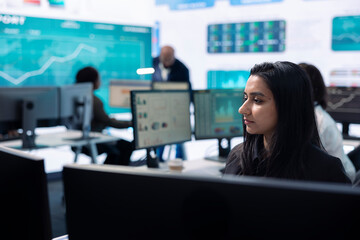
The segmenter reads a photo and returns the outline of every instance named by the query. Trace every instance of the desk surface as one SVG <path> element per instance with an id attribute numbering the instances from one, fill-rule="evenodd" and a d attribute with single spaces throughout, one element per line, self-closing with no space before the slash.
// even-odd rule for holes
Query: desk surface
<path id="1" fill-rule="evenodd" d="M 49 147 L 49 148 L 53 147 L 68 146 L 82 146 L 86 145 L 90 143 L 99 143 L 110 142 L 118 140 L 120 138 L 113 136 L 111 136 L 96 132 L 91 132 L 90 135 L 91 139 L 80 139 L 82 135 L 82 132 L 77 130 L 67 130 L 67 131 L 56 133 L 42 134 L 37 136 L 35 140 L 36 145 L 41 146 Z M 15 148 L 21 147 L 22 141 L 18 139 L 17 140 L 7 141 L 1 142 L 0 144 L 9 147 L 17 147 Z"/>
<path id="2" fill-rule="evenodd" d="M 167 162 L 163 163 L 160 163 L 158 169 L 154 168 L 149 169 L 147 166 L 134 167 L 140 171 L 144 171 L 151 170 L 160 171 L 164 172 L 177 174 L 196 175 L 208 176 L 217 177 L 221 177 L 222 175 L 223 174 L 219 171 L 225 167 L 225 163 L 221 162 L 212 161 L 204 159 L 198 159 L 194 160 L 187 160 L 183 161 L 183 167 L 184 167 L 182 172 L 172 171 L 169 169 L 168 164 Z"/>
<path id="3" fill-rule="evenodd" d="M 343 145 L 347 146 L 345 145 L 356 147 L 360 145 L 360 140 L 348 139 L 344 139 L 343 141 Z"/>

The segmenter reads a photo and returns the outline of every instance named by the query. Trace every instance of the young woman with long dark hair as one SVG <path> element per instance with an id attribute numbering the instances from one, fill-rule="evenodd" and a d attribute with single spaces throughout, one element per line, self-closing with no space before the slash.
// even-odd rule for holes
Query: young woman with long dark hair
<path id="1" fill-rule="evenodd" d="M 296 64 L 289 62 L 277 62 L 257 64 L 251 69 L 244 93 L 244 103 L 239 109 L 239 113 L 243 115 L 244 129 L 244 142 L 234 147 L 228 157 L 224 173 L 228 174 L 254 176 L 301 180 L 335 182 L 352 183 L 345 173 L 340 159 L 330 156 L 323 150 L 318 133 L 315 118 L 311 84 L 306 73 Z"/>

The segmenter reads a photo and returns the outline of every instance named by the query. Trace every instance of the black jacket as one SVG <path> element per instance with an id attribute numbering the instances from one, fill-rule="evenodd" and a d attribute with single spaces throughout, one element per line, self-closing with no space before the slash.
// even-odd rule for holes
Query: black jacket
<path id="1" fill-rule="evenodd" d="M 347 183 L 351 183 L 351 181 L 345 172 L 340 159 L 332 156 L 323 151 L 317 147 L 313 145 L 309 144 L 306 149 L 304 155 L 304 164 L 305 166 L 304 179 L 299 179 L 302 180 L 311 181 L 332 182 Z M 241 143 L 233 148 L 229 154 L 224 172 L 224 174 L 228 174 L 239 175 L 241 171 L 240 161 L 243 144 Z M 261 172 L 255 176 L 263 176 L 264 171 L 259 171 Z M 254 161 L 258 158 L 255 153 Z M 283 178 L 280 175 L 279 178 Z"/>
<path id="2" fill-rule="evenodd" d="M 177 59 L 176 59 L 174 63 L 171 67 L 171 71 L 170 71 L 168 79 L 162 79 L 161 75 L 161 71 L 159 67 L 159 61 L 160 63 L 159 57 L 157 57 L 153 59 L 153 66 L 155 70 L 154 74 L 152 76 L 152 81 L 163 81 L 182 82 L 188 82 L 190 83 L 189 71 L 187 67 L 181 62 Z"/>
<path id="3" fill-rule="evenodd" d="M 171 70 L 169 74 L 168 79 L 162 79 L 161 72 L 159 65 L 160 62 L 159 57 L 155 57 L 157 58 L 153 58 L 153 67 L 155 70 L 154 74 L 152 76 L 152 81 L 160 81 L 181 82 L 188 82 L 189 84 L 189 89 L 191 100 L 193 103 L 193 99 L 192 88 L 190 80 L 189 71 L 187 67 L 180 61 L 177 58 L 174 63 L 171 67 Z"/>

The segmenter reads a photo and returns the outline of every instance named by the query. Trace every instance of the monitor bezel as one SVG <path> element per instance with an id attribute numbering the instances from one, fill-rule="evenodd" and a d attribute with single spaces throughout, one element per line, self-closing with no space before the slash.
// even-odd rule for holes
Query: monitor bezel
<path id="1" fill-rule="evenodd" d="M 215 232 L 224 235 L 229 234 L 233 237 L 239 235 L 239 225 L 245 235 L 260 238 L 266 236 L 291 236 L 291 233 L 298 232 L 302 238 L 309 236 L 322 236 L 335 233 L 342 234 L 357 227 L 356 223 L 344 223 L 337 213 L 341 213 L 342 217 L 346 216 L 351 217 L 359 213 L 360 209 L 355 200 L 360 198 L 360 190 L 346 184 L 305 181 L 287 180 L 246 176 L 238 176 L 226 175 L 221 178 L 203 175 L 194 175 L 189 173 L 175 174 L 156 170 L 138 169 L 122 166 L 111 167 L 104 165 L 79 165 L 72 164 L 64 167 L 63 173 L 66 205 L 68 214 L 69 236 L 79 239 L 84 236 L 84 230 L 88 229 L 90 224 L 95 225 L 93 219 L 85 218 L 89 208 L 81 203 L 87 198 L 87 204 L 94 207 L 95 214 L 106 215 L 100 217 L 106 220 L 86 234 L 97 235 L 109 234 L 108 239 L 118 235 L 119 229 L 114 227 L 109 228 L 109 224 L 124 226 L 120 223 L 129 224 L 131 217 L 149 219 L 148 230 L 135 233 L 127 229 L 122 232 L 125 236 L 146 235 L 151 237 L 168 236 L 177 229 L 170 229 L 173 223 L 177 223 L 178 235 L 173 235 L 173 239 L 186 239 L 186 227 L 196 226 L 201 227 L 201 233 L 205 234 L 211 229 L 213 217 L 229 217 L 218 221 L 227 220 L 221 227 L 225 231 Z M 159 218 L 168 218 L 164 223 L 167 227 L 163 229 L 156 227 Z M 179 211 L 188 207 L 195 211 L 187 211 L 186 215 L 195 219 L 192 223 L 189 218 L 183 218 L 185 213 Z M 328 223 L 339 226 L 338 228 L 331 228 L 329 233 Z M 340 202 L 341 210 L 333 207 Z M 334 219 L 343 226 L 330 222 Z M 281 229 L 279 222 L 288 226 Z M 104 196 L 114 200 L 109 203 Z M 198 211 L 197 207 L 203 206 L 203 211 Z M 120 184 L 128 181 L 130 185 Z M 260 230 L 254 235 L 254 229 Z M 330 196 L 330 201 L 323 201 Z M 319 226 L 312 225 L 318 221 Z M 124 194 L 132 198 L 124 198 Z M 160 199 L 165 200 L 166 206 Z M 95 181 L 97 189 L 93 187 Z M 103 191 L 100 196 L 98 190 Z M 319 218 L 328 222 L 319 221 Z M 353 211 L 340 211 L 344 209 Z M 200 222 L 196 219 L 205 220 Z M 269 221 L 269 216 L 273 221 Z M 126 235 L 126 231 L 131 235 Z M 210 220 L 206 219 L 209 215 Z"/>
<path id="2" fill-rule="evenodd" d="M 59 89 L 55 86 L 32 86 L 24 87 L 18 86 L 20 87 L 0 87 L 0 100 L 7 102 L 2 108 L 0 115 L 0 131 L 3 132 L 21 129 L 22 149 L 30 149 L 42 147 L 36 144 L 35 141 L 36 136 L 35 129 L 38 127 L 51 126 L 55 126 L 59 124 L 59 116 L 60 112 L 59 101 Z"/>
<path id="3" fill-rule="evenodd" d="M 112 87 L 119 86 L 119 87 L 123 87 L 129 89 L 132 87 L 138 88 L 139 87 L 143 87 L 148 89 L 142 89 L 145 90 L 150 90 L 152 89 L 152 85 L 151 80 L 131 79 L 118 79 L 116 80 L 111 80 L 109 84 L 109 106 L 113 108 L 117 108 L 130 109 L 131 107 L 131 91 L 140 91 L 140 89 L 133 89 L 129 91 L 129 100 L 130 104 L 127 106 L 119 104 L 118 105 L 114 105 L 112 101 L 111 102 L 113 92 L 112 91 Z"/>
<path id="4" fill-rule="evenodd" d="M 132 117 L 133 133 L 134 143 L 135 149 L 150 149 L 166 145 L 173 144 L 183 143 L 191 140 L 192 134 L 191 124 L 190 117 L 190 101 L 191 103 L 190 96 L 190 92 L 187 90 L 134 90 L 136 91 L 131 91 L 131 109 Z M 184 93 L 189 94 L 188 103 L 189 101 L 189 127 L 190 125 L 189 134 L 190 132 L 189 137 L 183 141 L 179 141 L 169 142 L 157 145 L 146 146 L 142 147 L 139 146 L 139 141 L 138 137 L 136 133 L 138 132 L 136 116 L 136 106 L 133 106 L 137 104 L 136 103 L 135 99 L 136 95 L 140 93 L 149 93 L 153 94 L 160 93 Z"/>
<path id="5" fill-rule="evenodd" d="M 153 81 L 151 84 L 152 91 L 153 90 L 161 90 L 159 91 L 168 90 L 185 90 L 189 91 L 190 90 L 190 86 L 189 82 L 183 81 L 184 82 L 166 81 Z M 158 88 L 154 87 L 158 84 L 165 86 L 167 85 L 171 86 L 172 85 L 179 85 L 186 84 L 187 86 L 187 88 L 186 89 L 182 89 L 168 88 L 170 89 L 162 88 Z"/>
<path id="6" fill-rule="evenodd" d="M 240 89 L 211 89 L 195 90 L 191 91 L 193 92 L 194 106 L 194 136 L 196 140 L 216 139 L 220 140 L 223 139 L 229 139 L 239 137 L 243 137 L 243 119 L 240 127 L 241 131 L 240 134 L 234 135 L 224 134 L 226 135 L 215 135 L 209 136 L 211 135 L 205 136 L 199 136 L 198 132 L 197 134 L 196 124 L 197 126 L 196 120 L 197 122 L 197 116 L 195 95 L 199 93 L 206 92 L 214 92 L 218 91 L 231 92 L 240 91 L 243 95 L 244 89 L 238 88 Z M 239 107 L 241 106 L 240 104 Z"/>
<path id="7" fill-rule="evenodd" d="M 91 123 L 93 116 L 93 84 L 90 82 L 82 82 L 69 85 L 64 85 L 59 87 L 59 96 L 60 110 L 59 117 L 60 121 L 65 122 L 68 128 L 72 129 L 81 130 L 82 132 L 82 137 L 79 139 L 86 139 L 90 137 L 89 135 L 91 130 Z"/>
<path id="8" fill-rule="evenodd" d="M 360 124 L 360 113 L 345 112 L 341 112 L 334 110 L 329 109 L 329 107 L 327 107 L 326 110 L 329 114 L 336 122 L 343 123 L 347 123 L 352 124 L 350 123 L 356 124 Z M 360 93 L 360 87 L 339 86 L 338 86 L 328 86 L 326 87 L 328 98 L 328 102 L 330 99 L 329 89 L 334 89 L 332 88 L 341 89 L 352 89 L 355 91 L 359 91 Z"/>
<path id="9" fill-rule="evenodd" d="M 1 177 L 3 182 L 7 182 L 3 189 L 2 196 L 4 203 L 9 200 L 9 205 L 5 205 L 8 209 L 2 217 L 6 219 L 4 229 L 5 230 L 4 237 L 9 230 L 13 239 L 26 235 L 26 239 L 39 239 L 48 240 L 52 239 L 52 230 L 47 176 L 45 170 L 44 159 L 40 157 L 16 149 L 0 146 L 0 161 L 2 165 Z M 20 231 L 19 233 L 13 232 L 14 229 Z M 18 199 L 18 195 L 25 198 Z M 18 204 L 21 204 L 20 210 Z M 21 209 L 26 211 L 21 211 Z"/>

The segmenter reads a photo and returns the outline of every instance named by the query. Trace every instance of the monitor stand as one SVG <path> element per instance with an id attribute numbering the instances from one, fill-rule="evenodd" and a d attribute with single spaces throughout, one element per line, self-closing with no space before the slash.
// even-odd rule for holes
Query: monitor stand
<path id="1" fill-rule="evenodd" d="M 35 129 L 36 128 L 38 119 L 37 118 L 37 100 L 34 98 L 28 98 L 23 100 L 22 105 L 22 110 L 21 114 L 22 118 L 22 129 L 21 138 L 22 142 L 21 146 L 16 146 L 13 148 L 24 150 L 29 150 L 43 148 L 47 147 L 48 146 L 37 144 L 35 142 L 36 138 Z"/>
<path id="2" fill-rule="evenodd" d="M 218 139 L 218 143 L 219 155 L 217 156 L 208 156 L 204 158 L 207 160 L 209 160 L 219 162 L 226 162 L 227 157 L 230 152 L 230 138 L 221 138 L 223 139 Z"/>
<path id="3" fill-rule="evenodd" d="M 156 155 L 156 149 L 154 148 L 149 148 L 145 150 L 147 151 L 146 155 L 146 159 L 147 167 L 150 168 L 159 168 L 159 164 L 158 157 Z"/>
<path id="4" fill-rule="evenodd" d="M 37 114 L 36 110 L 37 108 L 35 99 L 25 99 L 22 103 L 22 129 L 23 131 L 21 135 L 22 137 L 22 149 L 34 149 L 36 148 L 35 137 L 36 139 L 35 130 L 37 122 Z"/>
<path id="5" fill-rule="evenodd" d="M 94 137 L 90 136 L 91 130 L 92 106 L 93 108 L 92 96 L 88 97 L 84 97 L 83 99 L 79 98 L 78 97 L 74 103 L 76 107 L 76 112 L 80 115 L 80 119 L 82 120 L 81 126 L 82 136 L 77 138 L 63 138 L 66 140 L 76 141 L 89 140 L 96 139 L 99 137 Z"/>

